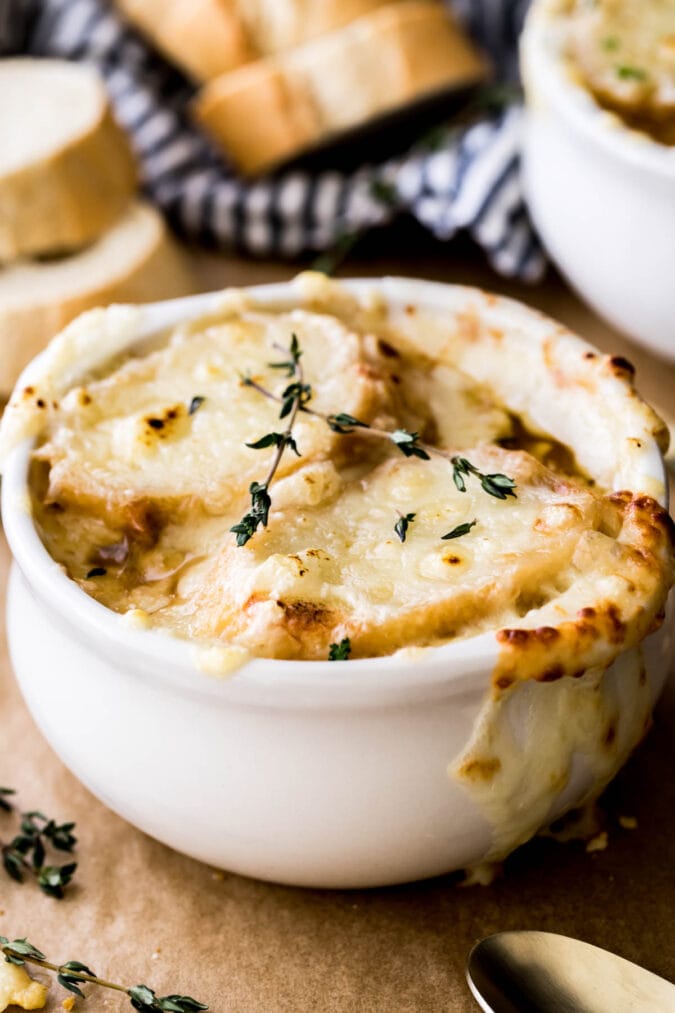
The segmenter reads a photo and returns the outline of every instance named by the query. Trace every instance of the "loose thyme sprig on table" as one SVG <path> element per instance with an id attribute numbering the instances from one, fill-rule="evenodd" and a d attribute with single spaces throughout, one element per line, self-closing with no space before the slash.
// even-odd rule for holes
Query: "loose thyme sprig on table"
<path id="1" fill-rule="evenodd" d="M 128 996 L 134 1009 L 142 1011 L 165 1011 L 165 1013 L 192 1013 L 208 1010 L 208 1006 L 188 996 L 172 995 L 161 997 L 144 984 L 129 987 L 110 982 L 100 978 L 86 965 L 78 961 L 71 961 L 58 965 L 48 961 L 45 955 L 25 938 L 12 941 L 0 935 L 0 949 L 7 962 L 20 966 L 27 964 L 34 965 L 55 973 L 58 981 L 65 989 L 83 999 L 86 998 L 79 985 L 83 983 L 124 993 Z"/>
<path id="2" fill-rule="evenodd" d="M 21 815 L 20 832 L 7 843 L 0 840 L 0 853 L 5 871 L 16 882 L 23 883 L 27 875 L 35 878 L 40 889 L 47 895 L 56 899 L 62 899 L 65 887 L 70 883 L 77 868 L 77 863 L 71 862 L 60 866 L 45 864 L 47 847 L 63 852 L 72 852 L 77 841 L 72 832 L 76 825 L 72 822 L 58 824 L 38 811 L 31 811 Z M 13 789 L 0 788 L 0 809 L 10 814 L 15 808 L 9 800 L 15 793 Z"/>
<path id="3" fill-rule="evenodd" d="M 242 384 L 251 387 L 266 398 L 281 404 L 280 419 L 289 418 L 288 424 L 283 433 L 272 432 L 247 445 L 253 449 L 265 449 L 274 445 L 276 449 L 269 473 L 263 483 L 252 482 L 249 489 L 252 505 L 251 511 L 229 530 L 237 534 L 237 545 L 244 546 L 260 526 L 267 526 L 272 501 L 268 491 L 286 447 L 301 456 L 291 432 L 298 414 L 302 412 L 324 421 L 332 431 L 339 435 L 357 434 L 391 441 L 404 456 L 428 460 L 434 455 L 448 460 L 453 466 L 453 480 L 458 491 L 466 492 L 466 478 L 473 477 L 479 480 L 483 491 L 498 499 L 516 498 L 516 482 L 508 476 L 498 473 L 485 474 L 465 458 L 448 452 L 422 441 L 418 433 L 399 428 L 392 431 L 381 429 L 362 421 L 347 413 L 323 413 L 308 406 L 312 396 L 312 387 L 304 381 L 300 359 L 302 354 L 297 337 L 294 333 L 288 350 L 289 360 L 268 364 L 273 368 L 286 370 L 289 377 L 295 377 L 280 396 L 269 390 L 247 374 L 241 377 Z M 408 514 L 397 523 L 395 530 L 401 541 L 405 541 L 407 527 L 414 515 Z M 468 533 L 470 526 L 460 534 Z"/>

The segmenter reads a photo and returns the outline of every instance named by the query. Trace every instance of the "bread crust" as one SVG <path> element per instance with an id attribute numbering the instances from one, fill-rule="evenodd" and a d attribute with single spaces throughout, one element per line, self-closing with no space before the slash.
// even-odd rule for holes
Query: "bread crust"
<path id="1" fill-rule="evenodd" d="M 253 60 L 283 51 L 336 28 L 392 0 L 117 0 L 117 5 L 125 16 L 167 57 L 197 81 L 207 81 Z"/>
<path id="2" fill-rule="evenodd" d="M 269 169 L 312 148 L 335 135 L 365 123 L 374 118 L 449 88 L 469 86 L 481 80 L 487 72 L 486 64 L 443 7 L 432 0 L 405 0 L 379 9 L 356 20 L 345 27 L 287 53 L 264 59 L 213 80 L 202 89 L 194 105 L 197 119 L 244 174 L 253 175 Z"/>

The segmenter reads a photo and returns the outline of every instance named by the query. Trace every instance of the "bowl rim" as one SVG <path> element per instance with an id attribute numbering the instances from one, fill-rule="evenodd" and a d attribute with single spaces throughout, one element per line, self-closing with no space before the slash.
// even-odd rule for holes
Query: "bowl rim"
<path id="1" fill-rule="evenodd" d="M 550 0 L 534 0 L 528 13 L 520 41 L 521 69 L 527 102 L 536 108 L 539 98 L 537 92 L 540 88 L 547 103 L 572 126 L 580 130 L 588 141 L 604 149 L 610 154 L 637 168 L 675 181 L 675 145 L 666 145 L 626 124 L 619 114 L 603 108 L 594 98 L 591 91 L 576 81 L 561 56 L 563 14 L 555 9 Z"/>
<path id="2" fill-rule="evenodd" d="M 61 626 L 96 652 L 124 664 L 129 670 L 192 696 L 274 708 L 296 706 L 401 705 L 469 691 L 487 692 L 499 652 L 496 629 L 440 646 L 406 648 L 392 655 L 351 660 L 347 666 L 328 661 L 285 660 L 250 657 L 230 674 L 210 678 L 203 659 L 213 646 L 207 642 L 193 643 L 159 629 L 135 629 L 126 618 L 102 605 L 71 580 L 42 543 L 31 514 L 28 487 L 28 468 L 34 437 L 29 437 L 11 450 L 4 464 L 2 482 L 2 515 L 5 533 L 15 561 L 33 595 L 58 616 Z M 406 278 L 387 277 L 338 280 L 341 287 L 358 296 L 381 295 L 390 305 L 416 303 L 420 309 L 447 309 L 454 300 L 477 299 L 512 322 L 520 323 L 542 342 L 551 324 L 556 328 L 556 340 L 581 352 L 594 347 L 543 313 L 513 299 L 468 286 Z M 223 303 L 222 290 L 139 306 L 138 326 L 131 345 L 176 323 L 217 311 Z M 301 299 L 292 281 L 241 288 L 262 305 L 283 302 L 293 305 Z M 647 473 L 665 476 L 665 467 L 654 438 L 639 453 Z M 33 380 L 42 353 L 28 366 L 17 383 L 19 387 Z M 607 393 L 615 396 L 617 379 L 607 376 Z"/>

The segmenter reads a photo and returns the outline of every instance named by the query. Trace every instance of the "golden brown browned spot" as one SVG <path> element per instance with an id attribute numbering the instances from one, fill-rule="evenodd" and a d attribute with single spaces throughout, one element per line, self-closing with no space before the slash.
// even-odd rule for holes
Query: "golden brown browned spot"
<path id="1" fill-rule="evenodd" d="M 551 666 L 540 673 L 537 678 L 539 682 L 551 682 L 556 681 L 565 675 L 563 665 L 557 664 Z"/>
<path id="2" fill-rule="evenodd" d="M 515 681 L 513 677 L 505 675 L 498 677 L 495 681 L 496 687 L 501 690 L 505 690 L 509 688 Z"/>
<path id="3" fill-rule="evenodd" d="M 36 400 L 36 404 L 38 408 L 42 409 L 46 408 L 46 403 L 43 398 L 39 398 Z"/>
<path id="4" fill-rule="evenodd" d="M 473 343 L 480 339 L 481 335 L 481 328 L 479 318 L 477 313 L 474 309 L 470 309 L 458 314 L 456 319 L 458 335 L 462 340 Z"/>
<path id="5" fill-rule="evenodd" d="M 443 561 L 451 565 L 456 565 L 461 563 L 462 561 L 461 557 L 453 554 L 448 554 L 443 557 Z"/>
<path id="6" fill-rule="evenodd" d="M 620 376 L 622 375 L 626 375 L 631 378 L 635 375 L 635 368 L 631 362 L 622 356 L 612 356 L 609 360 L 609 364 L 615 374 Z"/>
<path id="7" fill-rule="evenodd" d="M 150 437 L 162 439 L 174 434 L 176 425 L 182 417 L 186 417 L 186 411 L 185 406 L 179 404 L 173 406 L 167 407 L 162 413 L 146 416 L 144 420 L 146 427 L 146 438 Z"/>
<path id="8" fill-rule="evenodd" d="M 243 610 L 247 610 L 252 607 L 263 602 L 269 601 L 268 595 L 262 592 L 255 592 L 249 596 L 243 606 Z M 282 608 L 284 603 L 277 601 L 276 603 L 278 607 Z"/>
<path id="9" fill-rule="evenodd" d="M 626 629 L 626 625 L 620 618 L 620 614 L 617 606 L 613 603 L 609 603 L 606 610 L 606 614 L 609 622 L 610 634 L 610 640 L 614 643 L 622 643 Z"/>
<path id="10" fill-rule="evenodd" d="M 497 632 L 496 637 L 499 642 L 511 645 L 523 645 L 529 640 L 529 631 L 524 629 L 502 629 Z"/>
<path id="11" fill-rule="evenodd" d="M 417 311 L 415 306 L 411 304 L 409 304 L 405 306 L 405 313 L 409 315 L 415 315 Z"/>
<path id="12" fill-rule="evenodd" d="M 400 354 L 397 349 L 383 339 L 378 339 L 378 349 L 384 356 L 394 358 L 400 358 Z"/>
<path id="13" fill-rule="evenodd" d="M 28 386 L 24 388 L 23 392 L 23 396 L 26 397 L 31 397 L 34 395 L 35 391 L 34 387 L 30 386 Z"/>
<path id="14" fill-rule="evenodd" d="M 84 390 L 80 390 L 78 394 L 78 402 L 81 406 L 86 407 L 92 403 L 92 399 L 88 392 Z"/>
<path id="15" fill-rule="evenodd" d="M 586 351 L 584 354 L 584 358 L 588 360 L 591 360 L 597 358 L 596 353 L 595 353 L 591 351 Z"/>
<path id="16" fill-rule="evenodd" d="M 459 768 L 460 775 L 475 780 L 490 781 L 501 768 L 501 762 L 499 758 L 495 757 L 488 757 L 486 758 L 479 758 L 467 761 Z"/>
<path id="17" fill-rule="evenodd" d="M 297 600 L 292 602 L 277 601 L 277 605 L 283 609 L 286 625 L 291 635 L 298 637 L 311 631 L 315 631 L 317 627 L 327 628 L 333 624 L 333 612 L 326 607 L 310 601 Z"/>

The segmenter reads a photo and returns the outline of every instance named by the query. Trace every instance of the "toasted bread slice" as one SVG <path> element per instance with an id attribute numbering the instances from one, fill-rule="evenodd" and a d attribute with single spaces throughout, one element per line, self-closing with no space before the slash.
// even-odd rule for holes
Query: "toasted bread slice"
<path id="1" fill-rule="evenodd" d="M 343 489 L 338 499 L 314 506 L 302 502 L 302 490 L 298 484 L 298 501 L 274 506 L 269 526 L 242 548 L 227 542 L 209 571 L 187 577 L 182 589 L 188 592 L 186 633 L 201 637 L 219 637 L 249 649 L 254 655 L 312 659 L 327 658 L 329 645 L 349 636 L 354 656 L 388 654 L 408 643 L 427 644 L 481 630 L 481 616 L 491 629 L 520 608 L 522 613 L 564 590 L 572 579 L 574 554 L 581 537 L 596 525 L 600 499 L 580 482 L 554 474 L 526 453 L 507 451 L 485 445 L 465 453 L 485 473 L 505 473 L 517 482 L 517 497 L 504 501 L 486 494 L 477 480 L 468 482 L 465 494 L 454 487 L 452 467 L 448 460 L 392 457 Z M 403 544 L 393 529 L 399 518 L 414 513 Z M 454 539 L 442 539 L 459 525 L 476 522 L 474 527 Z"/>
<path id="2" fill-rule="evenodd" d="M 199 121 L 244 174 L 256 174 L 269 169 L 367 121 L 452 87 L 463 87 L 480 81 L 486 73 L 486 63 L 462 34 L 443 5 L 432 0 L 407 0 L 380 8 L 302 47 L 250 64 L 207 83 L 197 98 L 194 110 Z"/>
<path id="3" fill-rule="evenodd" d="M 194 290 L 194 283 L 181 255 L 169 238 L 162 217 L 149 205 L 139 201 L 132 203 L 111 228 L 99 239 L 81 252 L 53 260 L 19 262 L 0 271 L 0 393 L 9 392 L 23 367 L 42 349 L 53 336 L 84 310 L 117 301 L 142 302 L 188 294 Z"/>
<path id="4" fill-rule="evenodd" d="M 387 405 L 387 387 L 375 365 L 364 356 L 363 338 L 333 318 L 302 310 L 277 314 L 245 309 L 234 318 L 199 322 L 176 330 L 166 346 L 141 358 L 131 358 L 109 377 L 71 391 L 52 412 L 51 438 L 37 454 L 50 463 L 48 501 L 83 508 L 141 539 L 159 521 L 174 520 L 195 509 L 221 515 L 231 503 L 247 496 L 252 481 L 263 481 L 276 451 L 272 445 L 257 449 L 247 446 L 270 433 L 282 432 L 288 423 L 280 419 L 280 405 L 241 381 L 246 374 L 281 394 L 291 381 L 285 371 L 269 366 L 270 362 L 288 360 L 288 349 L 293 333 L 299 338 L 304 379 L 312 388 L 312 407 L 321 412 L 346 412 L 370 423 Z M 298 454 L 287 450 L 282 457 L 276 479 L 293 472 L 303 463 L 328 458 L 340 442 L 348 453 L 348 443 L 325 424 L 301 412 L 293 428 Z"/>
<path id="5" fill-rule="evenodd" d="M 153 42 L 165 55 L 197 81 L 205 81 L 234 69 L 249 61 L 285 50 L 347 23 L 357 17 L 391 0 L 270 0 L 117 0 L 117 4 L 125 16 Z"/>
<path id="6" fill-rule="evenodd" d="M 113 119 L 104 86 L 95 71 L 87 66 L 55 60 L 19 58 L 0 61 L 0 187 L 0 263 L 26 256 L 60 253 L 81 247 L 97 239 L 117 219 L 136 188 L 136 169 L 127 139 Z"/>

